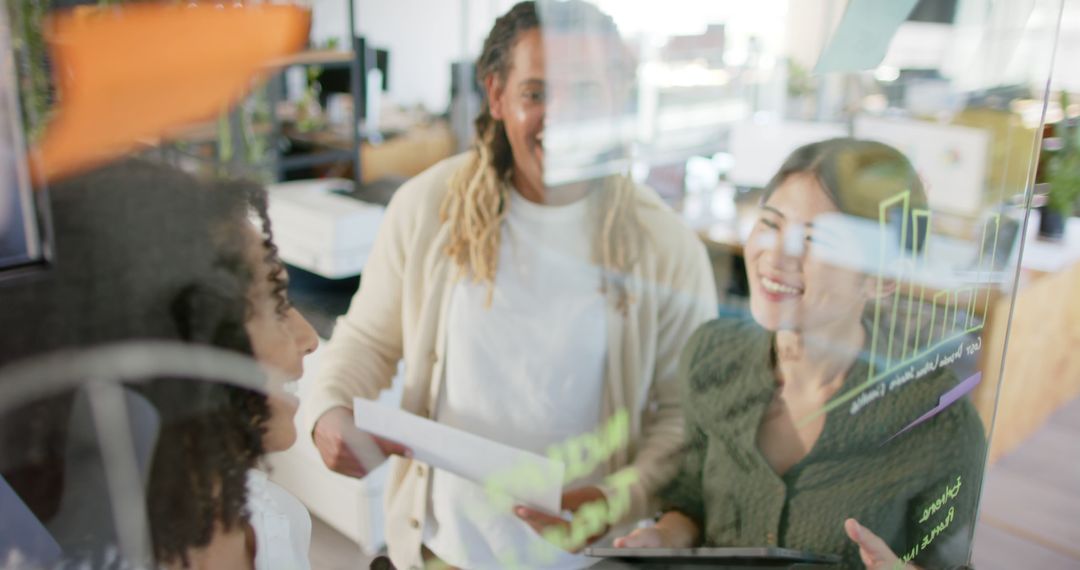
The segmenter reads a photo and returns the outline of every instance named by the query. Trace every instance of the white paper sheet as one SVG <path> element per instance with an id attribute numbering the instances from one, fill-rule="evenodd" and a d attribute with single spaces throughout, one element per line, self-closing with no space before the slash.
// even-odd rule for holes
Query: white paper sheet
<path id="1" fill-rule="evenodd" d="M 515 448 L 393 408 L 357 397 L 354 401 L 354 420 L 358 429 L 399 443 L 411 449 L 415 459 L 437 469 L 443 469 L 470 480 L 494 492 L 506 493 L 517 502 L 552 515 L 560 514 L 562 488 L 565 468 L 562 463 L 534 453 Z"/>

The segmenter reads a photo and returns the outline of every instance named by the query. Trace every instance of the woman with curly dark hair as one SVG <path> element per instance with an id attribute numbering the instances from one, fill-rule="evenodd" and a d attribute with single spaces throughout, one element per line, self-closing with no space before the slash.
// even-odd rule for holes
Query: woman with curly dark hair
<path id="1" fill-rule="evenodd" d="M 51 189 L 56 263 L 36 276 L 0 283 L 5 308 L 0 313 L 0 329 L 21 331 L 0 336 L 0 364 L 67 348 L 83 348 L 130 340 L 177 340 L 215 346 L 255 357 L 266 367 L 268 382 L 296 379 L 302 370 L 302 357 L 317 346 L 314 331 L 287 301 L 284 271 L 271 238 L 264 190 L 256 184 L 237 182 L 201 182 L 172 168 L 141 161 L 124 161 L 63 182 Z M 310 528 L 298 528 L 296 537 L 265 521 L 281 515 L 276 509 L 304 509 L 252 470 L 266 451 L 287 448 L 295 438 L 291 420 L 296 407 L 281 397 L 225 384 L 166 377 L 140 384 L 132 390 L 152 405 L 160 420 L 146 487 L 146 505 L 156 562 L 169 567 L 200 567 L 212 564 L 233 567 L 265 567 L 270 559 L 294 567 L 307 567 L 306 546 Z M 117 537 L 102 536 L 95 522 L 110 514 L 63 504 L 78 481 L 64 480 L 65 441 L 70 438 L 68 419 L 76 398 L 63 396 L 5 415 L 0 433 L 0 472 L 38 518 L 54 533 L 67 558 L 101 557 L 101 548 Z M 299 554 L 296 561 L 281 560 L 282 552 L 267 554 L 266 549 L 284 544 Z M 260 229 L 247 222 L 252 213 L 263 221 Z M 278 529 L 274 536 L 266 536 L 265 528 Z"/>

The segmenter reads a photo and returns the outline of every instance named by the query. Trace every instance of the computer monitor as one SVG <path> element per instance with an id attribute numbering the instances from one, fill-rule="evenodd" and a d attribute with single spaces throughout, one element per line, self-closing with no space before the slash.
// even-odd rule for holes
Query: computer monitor
<path id="1" fill-rule="evenodd" d="M 358 37 L 355 43 L 355 53 L 365 53 L 361 61 L 361 69 L 359 85 L 360 100 L 363 101 L 367 86 L 367 70 L 377 68 L 382 74 L 381 91 L 387 92 L 389 88 L 389 51 L 384 49 L 368 47 L 364 38 Z M 333 93 L 351 93 L 351 70 L 349 66 L 329 66 L 323 68 L 316 80 L 320 86 L 320 103 L 325 108 L 329 95 Z M 361 105 L 361 117 L 365 117 L 366 105 Z"/>
<path id="2" fill-rule="evenodd" d="M 919 0 L 907 19 L 908 21 L 947 24 L 951 24 L 954 22 L 957 9 L 957 0 Z"/>

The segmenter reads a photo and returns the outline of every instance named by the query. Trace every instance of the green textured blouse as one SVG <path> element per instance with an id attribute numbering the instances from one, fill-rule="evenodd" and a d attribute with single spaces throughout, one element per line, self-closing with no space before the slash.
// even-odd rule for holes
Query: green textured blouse
<path id="1" fill-rule="evenodd" d="M 841 555 L 844 568 L 862 568 L 856 545 L 844 533 L 843 521 L 851 516 L 884 539 L 900 557 L 905 557 L 928 569 L 966 564 L 986 447 L 982 423 L 966 398 L 900 435 L 895 435 L 936 405 L 941 395 L 957 384 L 957 377 L 943 368 L 900 384 L 888 377 L 863 392 L 862 405 L 851 405 L 857 398 L 828 412 L 821 435 L 806 457 L 779 476 L 767 462 L 755 444 L 758 429 L 777 388 L 774 364 L 773 335 L 750 320 L 720 319 L 703 325 L 690 340 L 683 355 L 681 372 L 686 419 L 686 446 L 679 474 L 660 495 L 666 510 L 677 510 L 699 523 L 705 546 L 777 546 Z M 866 382 L 869 364 L 861 357 L 849 370 L 837 398 Z M 880 391 L 880 397 L 866 401 Z"/>

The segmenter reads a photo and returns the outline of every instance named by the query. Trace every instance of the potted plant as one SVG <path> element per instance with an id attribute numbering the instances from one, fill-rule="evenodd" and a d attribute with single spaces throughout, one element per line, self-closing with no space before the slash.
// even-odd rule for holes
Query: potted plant
<path id="1" fill-rule="evenodd" d="M 20 104 L 24 134 L 27 141 L 34 142 L 44 129 L 50 115 L 53 102 L 52 84 L 45 40 L 42 33 L 42 24 L 51 7 L 52 0 L 23 0 L 5 3 L 0 9 L 6 9 L 10 28 L 13 60 L 15 64 L 18 79 Z"/>
<path id="2" fill-rule="evenodd" d="M 1065 118 L 1055 126 L 1058 150 L 1046 160 L 1047 172 L 1046 181 L 1049 187 L 1046 203 L 1041 212 L 1039 235 L 1048 239 L 1062 239 L 1068 218 L 1073 214 L 1076 202 L 1080 196 L 1080 130 L 1075 119 Z M 1069 98 L 1067 93 L 1063 92 L 1061 98 L 1062 110 L 1068 109 Z"/>

